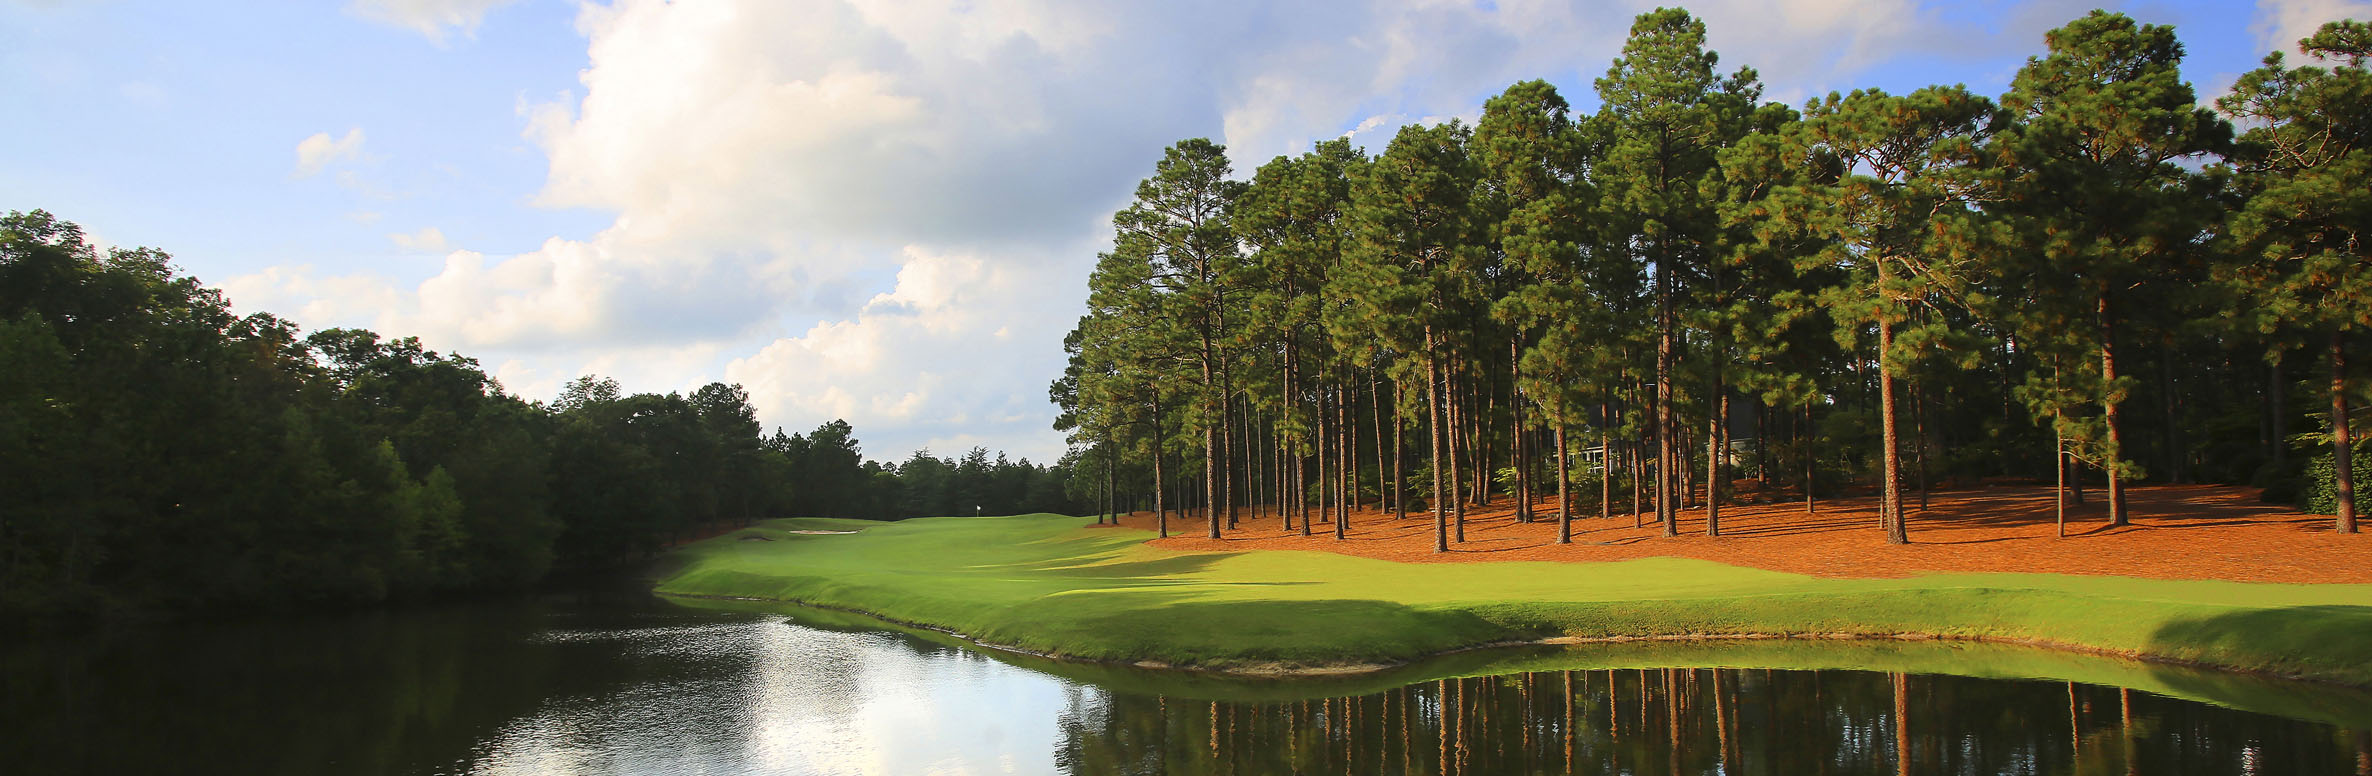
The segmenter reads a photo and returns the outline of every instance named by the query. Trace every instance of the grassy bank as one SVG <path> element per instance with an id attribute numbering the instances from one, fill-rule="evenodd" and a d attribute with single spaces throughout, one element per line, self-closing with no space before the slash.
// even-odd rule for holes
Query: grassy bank
<path id="1" fill-rule="evenodd" d="M 658 583 L 661 593 L 785 601 L 859 610 L 1027 650 L 1094 660 L 1149 661 L 1230 671 L 1385 665 L 1477 645 L 1557 638 L 1783 635 L 1928 636 L 2001 640 L 2145 657 L 2372 687 L 2372 585 L 2286 585 L 2030 574 L 1929 575 L 1904 579 L 1826 579 L 1691 560 L 1658 558 L 1617 562 L 1405 564 L 1312 552 L 1181 553 L 1144 547 L 1145 532 L 1089 527 L 1087 519 L 1040 515 L 1006 518 L 940 518 L 875 525 L 855 534 L 792 534 L 793 530 L 845 530 L 846 521 L 781 520 L 681 548 Z"/>
<path id="2" fill-rule="evenodd" d="M 1140 668 L 1109 663 L 1053 659 L 998 650 L 983 651 L 1000 662 L 1115 690 L 1180 699 L 1249 703 L 1271 703 L 1370 695 L 1419 682 L 1531 672 L 1652 670 L 1680 666 L 1786 670 L 1849 670 L 2067 682 L 2138 690 L 2163 696 L 2355 729 L 2372 728 L 2372 690 L 2025 646 L 1950 640 L 1768 640 L 1637 641 L 1566 646 L 1542 645 L 1455 652 L 1377 671 L 1268 677 Z M 909 627 L 865 615 L 834 610 L 734 599 L 676 598 L 682 605 L 723 611 L 784 613 L 800 626 L 830 630 L 897 631 L 924 642 L 966 648 L 968 641 L 937 631 Z"/>

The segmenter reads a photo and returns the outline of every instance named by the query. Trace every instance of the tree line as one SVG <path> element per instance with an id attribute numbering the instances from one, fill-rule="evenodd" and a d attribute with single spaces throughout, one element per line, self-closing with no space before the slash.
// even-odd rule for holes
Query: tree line
<path id="1" fill-rule="evenodd" d="M 1064 342 L 1071 362 L 1051 388 L 1083 484 L 1102 514 L 1154 509 L 1162 532 L 1197 509 L 1210 538 L 1248 518 L 1343 534 L 1356 509 L 1432 513 L 1436 552 L 1463 540 L 1466 510 L 1510 499 L 1518 520 L 1554 518 L 1566 543 L 1577 511 L 1622 512 L 1677 536 L 1681 509 L 1702 509 L 1705 534 L 1718 535 L 1733 486 L 1802 500 L 1873 483 L 1887 539 L 1904 543 L 1936 480 L 2032 477 L 2058 485 L 2060 530 L 2090 481 L 2101 490 L 2109 523 L 2127 524 L 2126 488 L 2137 481 L 2250 483 L 2334 515 L 2340 532 L 2355 531 L 2349 415 L 2364 404 L 2345 359 L 2372 319 L 2367 243 L 2372 34 L 2362 21 L 2334 22 L 2299 44 L 2313 63 L 2294 67 L 2277 51 L 2207 109 L 2179 70 L 2184 49 L 2171 28 L 2097 11 L 2050 32 L 1998 99 L 1953 86 L 1832 93 L 1798 108 L 1765 101 L 1755 70 L 1721 71 L 1701 21 L 1676 8 L 1638 16 L 1621 53 L 1595 85 L 1602 107 L 1582 116 L 1547 82 L 1519 82 L 1487 102 L 1478 121 L 1403 127 L 1378 156 L 1337 138 L 1268 162 L 1240 181 L 1221 146 L 1200 138 L 1172 145 L 1114 220 L 1116 238 L 1089 275 L 1088 311 Z"/>
<path id="2" fill-rule="evenodd" d="M 918 455 L 901 467 L 865 461 L 850 425 L 834 420 L 808 434 L 763 434 L 743 388 L 715 382 L 685 394 L 624 394 L 613 379 L 574 379 L 550 404 L 513 397 L 469 358 L 427 350 L 416 338 L 387 339 L 363 329 L 330 329 L 307 334 L 271 313 L 235 314 L 220 292 L 174 270 L 167 254 L 149 248 L 97 250 L 76 225 L 35 210 L 0 216 L 0 612 L 31 614 L 363 603 L 529 587 L 556 572 L 608 570 L 639 561 L 671 543 L 778 514 L 872 517 L 1076 510 L 1064 492 L 1068 471 L 973 451 L 959 462 Z"/>

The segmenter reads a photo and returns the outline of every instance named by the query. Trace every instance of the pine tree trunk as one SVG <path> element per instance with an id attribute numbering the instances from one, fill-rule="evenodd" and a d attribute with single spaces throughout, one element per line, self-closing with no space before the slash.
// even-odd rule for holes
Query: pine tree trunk
<path id="1" fill-rule="evenodd" d="M 1152 407 L 1153 411 L 1153 500 L 1157 518 L 1157 525 L 1160 538 L 1168 538 L 1167 521 L 1168 516 L 1164 496 L 1165 486 L 1164 457 L 1161 412 L 1158 390 L 1153 393 Z"/>
<path id="2" fill-rule="evenodd" d="M 1686 460 L 1686 456 L 1694 447 L 1696 439 L 1686 435 L 1690 432 L 1685 422 L 1678 425 L 1680 432 L 1674 446 L 1678 458 L 1675 465 L 1679 478 L 1676 489 L 1678 500 L 1675 510 L 1676 514 L 1701 505 L 1696 487 L 1698 483 L 1695 479 L 1697 472 L 1693 462 Z"/>
<path id="3" fill-rule="evenodd" d="M 1242 454 L 1242 485 L 1239 489 L 1243 495 L 1239 500 L 1245 508 L 1247 519 L 1258 521 L 1261 516 L 1258 504 L 1259 480 L 1255 407 L 1248 392 L 1241 415 L 1242 422 L 1239 428 L 1241 443 L 1239 447 Z"/>
<path id="4" fill-rule="evenodd" d="M 1282 530 L 1290 531 L 1292 518 L 1287 497 L 1288 480 L 1284 464 L 1286 454 L 1284 438 L 1277 428 L 1277 418 L 1270 418 L 1268 426 L 1269 464 L 1268 469 L 1269 483 L 1272 493 L 1274 511 L 1281 518 Z"/>
<path id="5" fill-rule="evenodd" d="M 1299 515 L 1299 530 L 1304 537 L 1312 535 L 1313 524 L 1317 516 L 1310 501 L 1311 469 L 1312 465 L 1311 456 L 1303 453 L 1298 444 L 1292 452 L 1295 458 L 1295 486 L 1294 497 Z M 1296 438 L 1295 442 L 1305 442 L 1310 441 L 1306 438 Z M 1303 429 L 1303 435 L 1310 434 L 1309 430 Z M 1311 390 L 1305 387 L 1304 391 Z"/>
<path id="6" fill-rule="evenodd" d="M 1280 518 L 1282 530 L 1290 532 L 1293 524 L 1293 516 L 1288 495 L 1291 484 L 1290 473 L 1286 466 L 1288 456 L 1287 443 L 1282 433 L 1271 430 L 1271 483 L 1274 493 L 1276 513 Z"/>
<path id="7" fill-rule="evenodd" d="M 1635 440 L 1626 443 L 1629 455 L 1628 465 L 1632 488 L 1632 512 L 1635 530 L 1644 527 L 1644 518 L 1649 506 L 1643 502 L 1649 491 L 1649 483 L 1645 482 L 1647 450 L 1644 440 Z"/>
<path id="8" fill-rule="evenodd" d="M 2285 413 L 2285 391 L 2286 381 L 2283 374 L 2282 362 L 2277 359 L 2269 367 L 2268 387 L 2266 393 L 2269 405 L 2268 425 L 2271 439 L 2269 456 L 2277 471 L 2285 467 L 2289 430 Z"/>
<path id="9" fill-rule="evenodd" d="M 2335 328 L 2330 336 L 2331 404 L 2331 422 L 2334 441 L 2334 471 L 2337 532 L 2345 534 L 2357 533 L 2352 465 L 2353 447 L 2346 391 L 2345 350 L 2345 329 Z"/>
<path id="10" fill-rule="evenodd" d="M 1882 436 L 1881 501 L 1881 522 L 1890 544 L 1908 544 L 1901 506 L 1898 425 L 1896 421 L 1895 378 L 1883 363 L 1887 353 L 1891 352 L 1893 340 L 1891 323 L 1882 311 L 1878 324 L 1879 337 L 1878 372 Z M 1885 260 L 1879 263 L 1881 288 L 1885 282 Z"/>
<path id="11" fill-rule="evenodd" d="M 2068 453 L 2067 465 L 2070 500 L 2072 504 L 2079 507 L 2088 503 L 2083 478 L 2083 460 L 2077 452 L 2077 445 L 2071 444 Z"/>
<path id="12" fill-rule="evenodd" d="M 1225 370 L 1221 370 L 1220 375 L 1223 388 L 1218 426 L 1222 431 L 1219 463 L 1221 503 L 1225 504 L 1226 516 L 1226 527 L 1231 530 L 1238 528 L 1239 517 L 1237 506 L 1238 473 L 1233 464 L 1239 440 L 1236 432 L 1234 403 L 1232 390 L 1224 390 L 1228 382 Z"/>
<path id="13" fill-rule="evenodd" d="M 1930 496 L 1926 453 L 1929 443 L 1924 424 L 1924 393 L 1922 383 L 1913 380 L 1910 388 L 1913 406 L 1915 447 L 1914 452 L 1916 483 L 1919 495 L 1919 511 L 1923 512 L 1928 510 L 1930 505 Z"/>
<path id="14" fill-rule="evenodd" d="M 1707 443 L 1708 457 L 1705 505 L 1707 516 L 1707 537 L 1720 537 L 1720 519 L 1723 460 L 1726 456 L 1726 431 L 1728 408 L 1728 399 L 1717 364 L 1715 371 L 1712 401 L 1714 406 L 1709 423 Z"/>
<path id="15" fill-rule="evenodd" d="M 1482 407 L 1469 424 L 1471 444 L 1467 448 L 1473 459 L 1474 489 L 1474 502 L 1480 507 L 1489 507 L 1491 499 L 1491 477 L 1492 451 L 1488 436 L 1491 424 L 1496 415 L 1496 393 L 1490 390 L 1487 377 L 1479 380 L 1473 393 L 1479 397 Z"/>
<path id="16" fill-rule="evenodd" d="M 1907 776 L 1911 773 L 1910 762 L 1910 737 L 1907 724 L 1908 708 L 1907 676 L 1901 673 L 1894 673 L 1891 677 L 1893 704 L 1894 751 L 1897 776 Z"/>
<path id="17" fill-rule="evenodd" d="M 1326 467 L 1326 446 L 1325 389 L 1322 384 L 1313 387 L 1309 410 L 1310 425 L 1307 442 L 1308 450 L 1304 455 L 1307 467 L 1303 488 L 1308 505 L 1303 511 L 1303 534 L 1309 536 L 1315 525 L 1330 523 L 1330 501 L 1329 477 Z"/>
<path id="18" fill-rule="evenodd" d="M 1488 392 L 1474 385 L 1454 383 L 1459 389 L 1453 394 L 1460 397 L 1458 421 L 1454 426 L 1460 430 L 1461 445 L 1455 453 L 1463 464 L 1460 468 L 1460 481 L 1465 494 L 1460 504 L 1481 507 L 1488 506 L 1487 490 L 1482 485 L 1490 451 L 1484 442 L 1483 428 L 1493 407 L 1481 398 Z"/>
<path id="19" fill-rule="evenodd" d="M 1704 501 L 1707 518 L 1707 537 L 1718 537 L 1721 502 L 1722 470 L 1726 455 L 1727 397 L 1722 367 L 1727 357 L 1726 343 L 1720 340 L 1717 333 L 1709 333 L 1712 355 L 1712 391 L 1709 397 L 1709 426 L 1706 440 L 1708 453 Z M 1721 297 L 1721 275 L 1716 263 L 1709 272 L 1710 288 L 1714 303 L 1718 304 Z"/>
<path id="20" fill-rule="evenodd" d="M 1393 504 L 1397 519 L 1407 519 L 1407 512 L 1405 501 L 1407 494 L 1404 467 L 1405 460 L 1404 447 L 1405 432 L 1400 417 L 1400 407 L 1399 394 L 1403 387 L 1395 380 L 1393 386 L 1395 399 L 1391 416 L 1391 423 L 1393 458 L 1392 463 L 1394 490 Z"/>
<path id="21" fill-rule="evenodd" d="M 1768 492 L 1771 488 L 1772 477 L 1769 467 L 1767 440 L 1769 433 L 1768 414 L 1773 405 L 1766 402 L 1755 407 L 1755 447 L 1757 480 L 1762 484 L 1762 490 Z"/>
<path id="22" fill-rule="evenodd" d="M 1805 514 L 1814 514 L 1816 510 L 1815 479 L 1816 459 L 1813 448 L 1816 438 L 1813 422 L 1813 412 L 1811 403 L 1807 402 L 1802 412 L 1802 429 L 1799 435 L 1799 444 L 1802 449 L 1803 467 L 1803 486 L 1805 509 Z"/>
<path id="23" fill-rule="evenodd" d="M 1334 445 L 1333 430 L 1333 420 L 1331 409 L 1333 394 L 1331 387 L 1322 387 L 1319 391 L 1316 401 L 1316 444 L 1313 451 L 1316 462 L 1314 467 L 1319 486 L 1319 503 L 1318 522 L 1332 526 L 1335 521 L 1337 497 L 1332 449 Z"/>
<path id="24" fill-rule="evenodd" d="M 1338 541 L 1345 538 L 1353 509 L 1357 507 L 1359 500 L 1356 471 L 1356 435 L 1349 409 L 1351 399 L 1347 389 L 1338 395 L 1336 404 L 1337 424 L 1339 441 L 1337 448 L 1340 459 L 1337 469 L 1341 484 L 1338 490 L 1342 495 L 1334 533 Z"/>
<path id="25" fill-rule="evenodd" d="M 1390 509 L 1386 501 L 1397 501 L 1397 495 L 1391 493 L 1385 479 L 1386 474 L 1384 436 L 1384 417 L 1382 383 L 1379 368 L 1370 370 L 1369 402 L 1374 431 L 1374 448 L 1376 459 L 1379 496 L 1377 505 L 1379 517 Z"/>
<path id="26" fill-rule="evenodd" d="M 1351 459 L 1347 443 L 1351 439 L 1350 430 L 1345 424 L 1345 409 L 1350 401 L 1349 388 L 1340 386 L 1334 391 L 1331 409 L 1333 421 L 1332 430 L 1332 468 L 1334 490 L 1336 494 L 1335 524 L 1339 533 L 1341 524 L 1346 521 L 1350 509 L 1356 505 L 1356 492 L 1350 488 L 1355 483 L 1347 467 Z"/>
<path id="27" fill-rule="evenodd" d="M 1442 479 L 1442 445 L 1441 422 L 1442 409 L 1439 402 L 1438 378 L 1439 368 L 1434 353 L 1434 338 L 1431 327 L 1427 326 L 1425 331 L 1426 351 L 1425 357 L 1427 371 L 1426 388 L 1429 420 L 1428 429 L 1431 452 L 1432 498 L 1429 505 L 1434 512 L 1436 537 L 1434 551 L 1440 553 L 1448 550 L 1447 513 L 1444 509 Z"/>
<path id="28" fill-rule="evenodd" d="M 2110 527 L 2127 526 L 2130 522 L 2123 479 L 2119 471 L 2123 460 L 2124 448 L 2118 401 L 2114 389 L 2118 376 L 2116 371 L 2114 322 L 2106 289 L 2097 296 L 2097 322 L 2099 334 L 2103 384 L 2103 421 L 2107 437 L 2103 468 L 2106 473 Z"/>
<path id="29" fill-rule="evenodd" d="M 1339 439 L 1336 428 L 1334 408 L 1339 402 L 1339 392 L 1330 387 L 1322 392 L 1318 409 L 1320 414 L 1318 455 L 1319 463 L 1317 468 L 1321 481 L 1321 490 L 1324 495 L 1321 522 L 1332 526 L 1339 522 L 1341 510 L 1341 498 L 1338 455 Z"/>
<path id="30" fill-rule="evenodd" d="M 1611 445 L 1612 412 L 1610 403 L 1602 403 L 1602 424 L 1600 428 L 1600 438 L 1599 458 L 1601 487 L 1600 510 L 1602 519 L 1611 519 L 1611 491 L 1614 474 L 1614 457 Z"/>
<path id="31" fill-rule="evenodd" d="M 1222 535 L 1219 481 L 1218 470 L 1223 460 L 1223 454 L 1219 447 L 1219 424 L 1211 421 L 1211 416 L 1206 414 L 1203 432 L 1205 452 L 1204 471 L 1204 505 L 1208 526 L 1208 539 L 1219 539 Z M 1204 370 L 1207 387 L 1210 370 L 1207 365 Z M 1203 403 L 1206 410 L 1210 409 L 1207 398 Z"/>
<path id="32" fill-rule="evenodd" d="M 2067 466 L 2064 429 L 2060 426 L 2064 421 L 2064 411 L 2054 409 L 2054 453 L 2053 457 L 2056 481 L 2054 495 L 2057 536 L 2063 539 L 2066 535 L 2067 485 Z"/>
<path id="33" fill-rule="evenodd" d="M 1452 514 L 1454 540 L 1462 545 L 1465 541 L 1465 530 L 1466 502 L 1463 483 L 1463 469 L 1460 464 L 1459 445 L 1463 432 L 1462 403 L 1458 399 L 1460 395 L 1459 386 L 1450 370 L 1445 367 L 1443 378 L 1448 394 L 1445 398 L 1445 412 L 1449 413 L 1449 424 L 1445 430 L 1448 440 L 1448 457 L 1447 464 L 1450 476 L 1449 508 Z"/>
<path id="34" fill-rule="evenodd" d="M 1523 398 L 1521 392 L 1521 337 L 1510 338 L 1510 360 L 1508 397 L 1510 401 L 1510 460 L 1516 476 L 1515 493 L 1518 522 L 1534 522 L 1528 467 L 1525 454 L 1523 412 Z"/>
<path id="35" fill-rule="evenodd" d="M 1555 426 L 1556 464 L 1558 468 L 1557 487 L 1559 531 L 1558 544 L 1571 544 L 1571 500 L 1569 492 L 1569 470 L 1567 466 L 1566 431 L 1566 424 L 1559 420 Z"/>
<path id="36" fill-rule="evenodd" d="M 2181 430 L 2178 415 L 2173 362 L 2177 352 L 2172 333 L 2162 336 L 2163 350 L 2158 360 L 2159 390 L 2162 418 L 2162 450 L 2161 457 L 2163 482 L 2180 483 L 2184 480 L 2183 466 L 2184 456 L 2181 450 Z"/>
<path id="37" fill-rule="evenodd" d="M 1275 440 L 1277 503 L 1283 531 L 1293 531 L 1296 515 L 1293 499 L 1298 493 L 1297 484 L 1299 461 L 1291 449 L 1289 433 L 1280 433 Z M 1283 355 L 1284 362 L 1279 421 L 1289 424 L 1286 431 L 1291 431 L 1290 423 L 1295 408 L 1297 381 L 1297 350 L 1288 339 Z M 1284 466 L 1288 457 L 1294 460 L 1290 470 Z"/>
<path id="38" fill-rule="evenodd" d="M 1657 289 L 1657 315 L 1658 335 L 1655 358 L 1655 431 L 1658 449 L 1656 470 L 1656 514 L 1662 525 L 1662 536 L 1678 537 L 1676 514 L 1678 506 L 1672 486 L 1678 477 L 1672 385 L 1675 338 L 1674 284 L 1670 264 L 1658 255 L 1654 271 Z"/>
<path id="39" fill-rule="evenodd" d="M 1357 454 L 1356 414 L 1352 411 L 1357 394 L 1346 379 L 1345 387 L 1339 392 L 1336 407 L 1339 461 L 1337 471 L 1341 481 L 1340 491 L 1343 495 L 1342 508 L 1338 516 L 1338 525 L 1347 524 L 1352 513 L 1360 506 L 1361 500 Z"/>

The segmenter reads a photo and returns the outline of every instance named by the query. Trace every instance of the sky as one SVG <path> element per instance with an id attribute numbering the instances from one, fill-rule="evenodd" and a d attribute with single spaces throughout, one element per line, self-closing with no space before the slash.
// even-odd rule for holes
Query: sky
<path id="1" fill-rule="evenodd" d="M 269 311 L 308 328 L 362 327 L 475 358 L 513 394 L 546 402 L 577 375 L 610 376 L 631 392 L 687 392 L 713 380 L 744 385 L 764 425 L 797 433 L 836 418 L 852 422 L 869 458 L 898 461 L 919 448 L 949 457 L 977 445 L 1048 463 L 1064 451 L 1045 389 L 1065 364 L 1060 339 L 1083 311 L 1087 271 L 1112 238 L 1111 220 L 1171 142 L 1199 136 L 1224 142 L 1241 178 L 1269 159 L 1342 135 L 1378 152 L 1400 125 L 1478 116 L 1483 101 L 1518 80 L 1547 79 L 1583 112 L 1643 0 L 1058 2 L 1035 0 L 362 0 L 313 2 L 0 0 L 0 211 L 42 209 L 83 226 L 101 245 L 158 247 L 245 312 Z M 2057 0 L 1710 0 L 1685 4 L 1705 20 L 1724 69 L 1755 67 L 1770 99 L 1794 104 L 1836 90 L 1956 84 L 1997 96 L 2048 31 L 2098 5 Z M 2372 0 L 2163 0 L 2103 5 L 2178 32 L 2202 100 L 2331 18 L 2372 19 Z"/>

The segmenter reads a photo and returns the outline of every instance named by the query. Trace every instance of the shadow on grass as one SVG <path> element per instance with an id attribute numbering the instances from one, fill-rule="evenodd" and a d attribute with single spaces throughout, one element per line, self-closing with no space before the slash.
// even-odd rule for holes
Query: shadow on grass
<path id="1" fill-rule="evenodd" d="M 1205 553 L 1126 561 L 1114 560 L 1118 553 L 1092 557 L 1059 559 L 1042 562 L 1018 564 L 1003 564 L 999 567 L 1099 579 L 1121 579 L 1168 576 L 1196 573 L 1223 559 L 1240 553 Z"/>
<path id="2" fill-rule="evenodd" d="M 2158 680 L 2179 692 L 2234 707 L 2362 729 L 2372 726 L 2372 683 L 2372 655 L 2365 651 L 2372 643 L 2372 606 L 2321 605 L 2240 610 L 2215 616 L 2180 620 L 2163 625 L 2152 635 L 2150 652 L 2175 659 L 2245 667 L 2264 674 L 2299 677 L 2353 687 L 2315 686 L 2234 673 L 2167 669 L 2159 672 Z"/>

